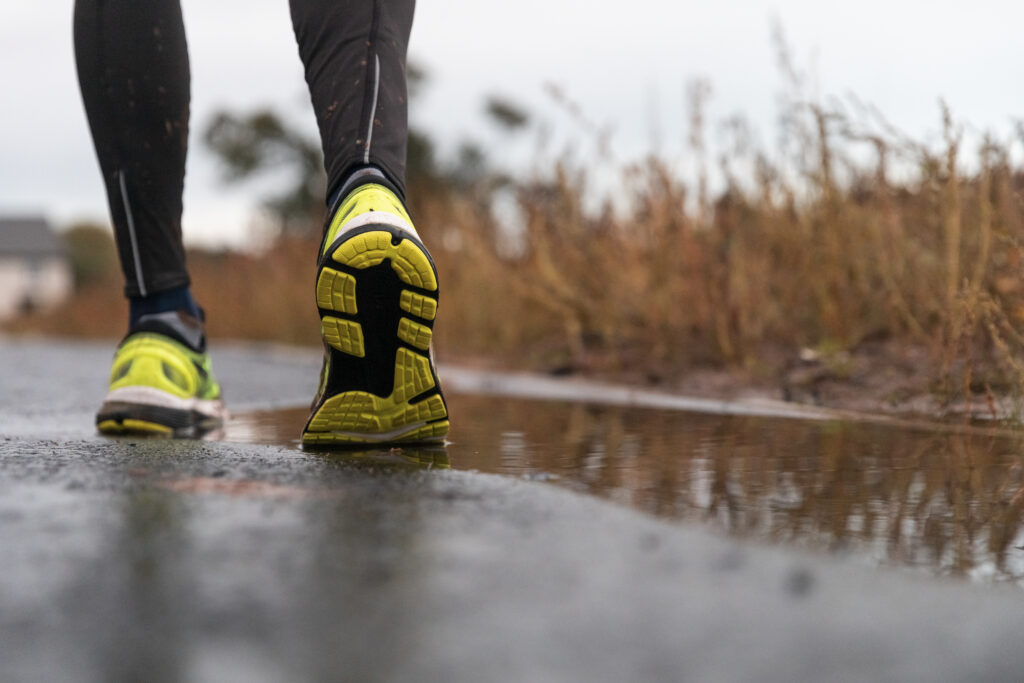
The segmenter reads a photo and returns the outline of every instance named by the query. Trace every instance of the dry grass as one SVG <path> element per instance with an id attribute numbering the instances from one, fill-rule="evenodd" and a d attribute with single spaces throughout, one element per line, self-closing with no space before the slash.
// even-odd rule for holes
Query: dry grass
<path id="1" fill-rule="evenodd" d="M 680 373 L 696 365 L 757 366 L 767 347 L 851 349 L 866 341 L 885 339 L 926 346 L 935 360 L 942 391 L 949 396 L 995 384 L 998 392 L 1021 384 L 1024 341 L 1017 330 L 1024 318 L 1024 289 L 1021 274 L 1023 172 L 1010 164 L 1008 148 L 987 140 L 973 161 L 974 173 L 963 172 L 961 135 L 946 113 L 944 144 L 936 151 L 905 140 L 858 132 L 847 118 L 805 106 L 799 161 L 789 168 L 771 165 L 759 151 L 746 151 L 757 178 L 751 182 L 734 182 L 713 202 L 697 196 L 657 158 L 624 172 L 619 208 L 588 214 L 582 207 L 583 169 L 556 168 L 548 181 L 521 185 L 518 195 L 523 214 L 522 253 L 509 256 L 492 224 L 463 199 L 449 198 L 445 207 L 432 207 L 425 224 L 448 284 L 441 347 L 459 354 L 484 354 L 535 364 L 607 369 L 641 368 L 655 375 Z M 853 152 L 867 142 L 875 159 L 858 164 Z M 902 164 L 903 182 L 891 181 L 893 157 Z"/>

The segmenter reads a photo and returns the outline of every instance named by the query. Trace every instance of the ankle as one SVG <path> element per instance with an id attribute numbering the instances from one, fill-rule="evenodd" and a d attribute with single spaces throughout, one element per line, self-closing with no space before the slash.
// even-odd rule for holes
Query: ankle
<path id="1" fill-rule="evenodd" d="M 368 184 L 374 184 L 385 188 L 397 197 L 398 201 L 405 205 L 404 190 L 387 177 L 382 170 L 375 166 L 368 165 L 355 168 L 348 173 L 340 184 L 329 194 L 327 204 L 332 214 L 334 209 L 358 188 Z"/>
<path id="2" fill-rule="evenodd" d="M 152 293 L 144 297 L 129 297 L 129 327 L 134 328 L 143 316 L 177 311 L 181 311 L 197 319 L 201 318 L 200 310 L 192 295 L 188 286 L 184 286 Z"/>

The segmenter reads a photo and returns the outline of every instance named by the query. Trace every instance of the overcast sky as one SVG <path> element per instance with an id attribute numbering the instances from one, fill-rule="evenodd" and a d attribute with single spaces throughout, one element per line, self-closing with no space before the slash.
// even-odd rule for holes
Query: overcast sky
<path id="1" fill-rule="evenodd" d="M 938 132 L 938 98 L 946 98 L 956 115 L 977 128 L 1008 133 L 1015 118 L 1024 118 L 1024 43 L 1018 36 L 1024 21 L 1024 3 L 986 0 L 972 2 L 884 0 L 724 0 L 704 3 L 633 0 L 624 4 L 574 0 L 523 0 L 500 2 L 420 0 L 409 55 L 428 70 L 431 80 L 422 98 L 415 102 L 411 117 L 450 148 L 467 136 L 484 144 L 496 160 L 507 155 L 480 113 L 485 95 L 496 92 L 527 105 L 563 135 L 572 135 L 573 123 L 545 94 L 545 83 L 559 85 L 597 125 L 611 129 L 616 156 L 625 160 L 650 148 L 656 130 L 666 153 L 681 152 L 685 133 L 684 84 L 698 76 L 712 82 L 711 118 L 742 112 L 753 122 L 767 145 L 775 138 L 776 96 L 781 86 L 771 36 L 772 19 L 780 21 L 799 66 L 811 71 L 822 95 L 856 95 L 878 107 L 895 124 L 919 138 Z M 71 41 L 72 0 L 48 0 L 44 3 L 7 2 L 0 14 L 0 213 L 42 212 L 58 224 L 81 218 L 106 220 L 105 203 L 76 84 Z M 200 130 L 214 110 L 272 105 L 315 133 L 285 0 L 183 0 L 193 71 L 193 130 Z M 190 155 L 186 185 L 185 238 L 210 243 L 240 241 L 251 223 L 256 190 L 221 186 L 212 159 L 196 144 Z"/>

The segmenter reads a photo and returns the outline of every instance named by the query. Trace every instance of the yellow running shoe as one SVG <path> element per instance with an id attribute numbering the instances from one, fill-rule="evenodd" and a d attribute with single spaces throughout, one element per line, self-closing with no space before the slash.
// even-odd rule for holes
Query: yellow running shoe
<path id="1" fill-rule="evenodd" d="M 116 350 L 110 377 L 109 391 L 95 419 L 99 432 L 110 435 L 131 434 L 195 437 L 220 427 L 226 414 L 219 385 L 213 375 L 202 332 L 201 322 L 184 313 L 173 312 L 143 316 Z"/>
<path id="2" fill-rule="evenodd" d="M 326 232 L 318 261 L 316 296 L 325 351 L 319 389 L 301 439 L 308 446 L 351 446 L 374 444 L 442 442 L 449 429 L 448 414 L 430 352 L 431 335 L 438 304 L 437 273 L 429 253 L 420 240 L 401 201 L 390 189 L 378 184 L 364 184 L 348 194 L 336 210 Z"/>

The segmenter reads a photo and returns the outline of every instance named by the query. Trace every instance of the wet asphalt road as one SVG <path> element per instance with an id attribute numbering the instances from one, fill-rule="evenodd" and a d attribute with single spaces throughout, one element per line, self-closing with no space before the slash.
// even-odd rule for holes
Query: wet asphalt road
<path id="1" fill-rule="evenodd" d="M 1008 681 L 1024 679 L 1024 596 L 1012 588 L 932 581 L 769 547 L 744 545 L 544 484 L 465 472 L 412 468 L 399 459 L 366 467 L 344 458 L 286 449 L 211 442 L 109 440 L 92 435 L 91 420 L 111 355 L 108 345 L 0 342 L 0 682 L 14 681 L 968 681 Z M 235 409 L 304 403 L 312 393 L 319 361 L 315 355 L 230 346 L 214 350 L 214 365 Z"/>

